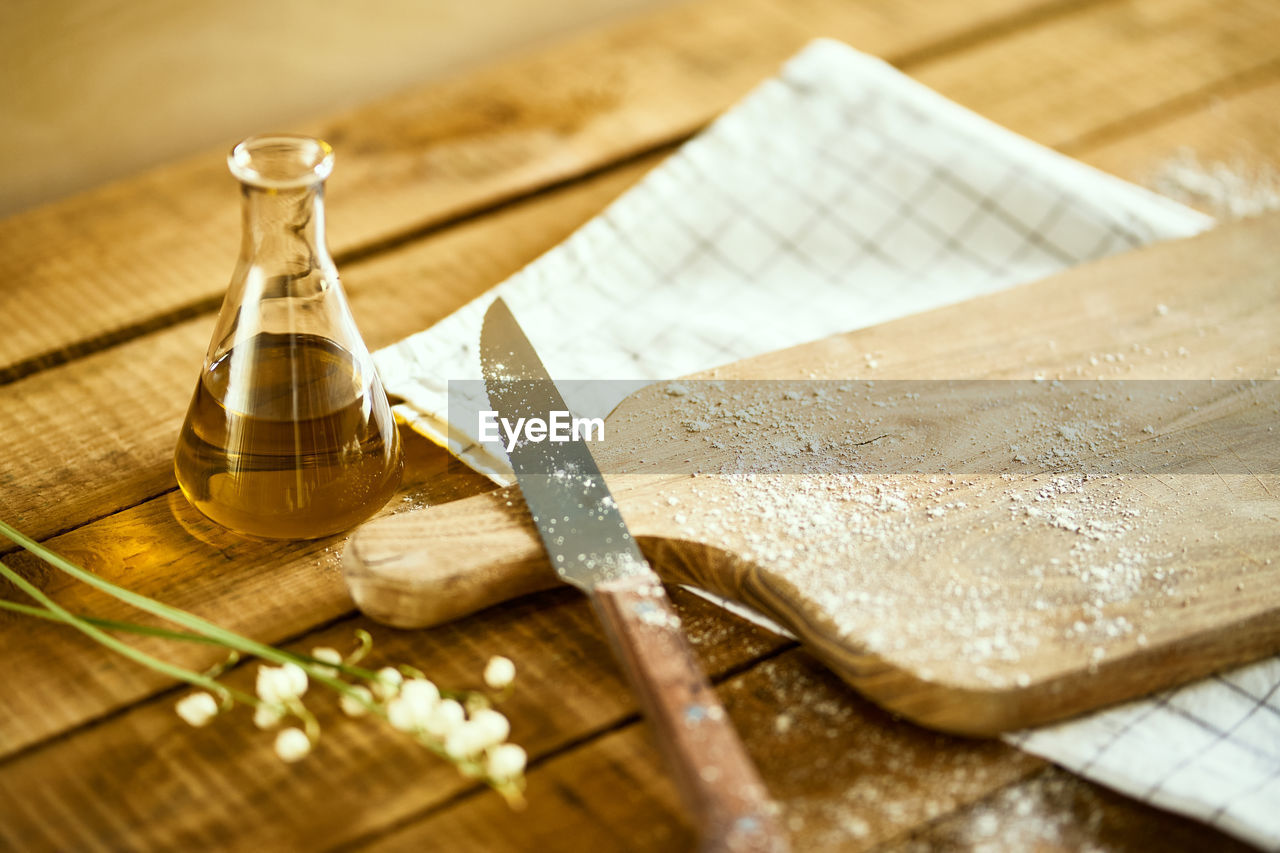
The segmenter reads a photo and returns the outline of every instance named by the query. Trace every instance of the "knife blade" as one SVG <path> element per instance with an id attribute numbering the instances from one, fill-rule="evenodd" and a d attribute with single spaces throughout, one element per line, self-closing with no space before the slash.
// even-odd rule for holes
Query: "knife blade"
<path id="1" fill-rule="evenodd" d="M 506 452 L 539 535 L 560 578 L 588 593 L 657 738 L 684 802 L 696 822 L 704 851 L 776 851 L 788 849 L 764 785 L 715 693 L 698 666 L 663 587 L 633 539 L 585 440 L 575 432 L 562 441 L 525 439 L 517 442 Z M 523 418 L 551 419 L 553 413 L 570 411 L 527 337 L 504 302 L 497 298 L 485 312 L 480 341 L 481 366 L 491 409 L 512 424 Z"/>

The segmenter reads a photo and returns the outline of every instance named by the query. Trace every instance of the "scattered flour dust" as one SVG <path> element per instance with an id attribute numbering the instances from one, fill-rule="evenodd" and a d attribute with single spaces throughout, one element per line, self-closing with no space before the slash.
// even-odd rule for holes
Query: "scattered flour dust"
<path id="1" fill-rule="evenodd" d="M 1064 603 L 1075 617 L 1061 634 L 1062 640 L 1089 643 L 1101 660 L 1107 642 L 1134 633 L 1127 617 L 1109 613 L 1110 605 L 1127 602 L 1139 591 L 1153 586 L 1145 540 L 1133 534 L 1131 521 L 1141 515 L 1132 498 L 1109 495 L 1105 485 L 1086 491 L 1084 478 L 1058 477 L 1026 487 L 1003 482 L 982 484 L 974 478 L 945 487 L 923 480 L 828 473 L 812 476 L 750 473 L 726 478 L 732 491 L 706 490 L 696 535 L 705 540 L 745 541 L 748 559 L 773 568 L 832 618 L 840 633 L 900 662 L 917 662 L 925 674 L 941 645 L 961 655 L 989 685 L 1028 684 L 1030 675 L 990 665 L 1017 663 L 1039 646 L 1040 638 L 1057 632 Z M 1070 537 L 1054 537 L 1052 555 L 1041 561 L 1023 561 L 1027 582 L 1012 587 L 997 559 L 983 560 L 981 543 L 972 542 L 979 559 L 961 561 L 953 555 L 957 529 L 928 525 L 968 503 L 950 498 L 953 488 L 970 500 L 1000 495 L 1002 520 L 1065 531 Z M 907 564 L 936 564 L 937 570 L 925 574 L 907 570 Z"/>
<path id="2" fill-rule="evenodd" d="M 1228 219 L 1245 218 L 1280 209 L 1280 171 L 1268 164 L 1250 165 L 1240 162 L 1226 163 L 1222 162 L 1204 163 L 1191 149 L 1182 149 L 1175 157 L 1159 165 L 1146 181 L 1154 190 L 1178 201 L 1203 208 L 1219 218 Z"/>
<path id="3" fill-rule="evenodd" d="M 1006 747 L 994 741 L 969 741 L 902 725 L 886 724 L 881 713 L 866 703 L 849 700 L 845 686 L 815 663 L 774 659 L 757 666 L 748 680 L 729 689 L 746 691 L 780 710 L 773 720 L 776 748 L 785 752 L 790 759 L 777 767 L 776 791 L 804 791 L 804 795 L 786 797 L 784 820 L 797 850 L 854 850 L 900 837 L 926 822 L 940 820 L 1014 781 L 1034 766 L 1037 759 L 1009 758 Z"/>
<path id="4" fill-rule="evenodd" d="M 709 395 L 682 384 L 673 394 L 679 412 L 670 429 L 687 445 L 704 443 L 730 462 L 695 475 L 687 501 L 659 493 L 654 504 L 691 539 L 727 546 L 769 569 L 832 619 L 838 634 L 928 679 L 961 671 L 989 687 L 1023 687 L 1061 659 L 1060 649 L 1083 650 L 1092 665 L 1103 661 L 1119 643 L 1142 646 L 1148 641 L 1130 619 L 1173 598 L 1194 567 L 1173 568 L 1173 557 L 1146 533 L 1144 516 L 1168 516 L 1168 500 L 1147 507 L 1143 491 L 1129 486 L 1132 478 L 1072 462 L 1087 455 L 1104 453 L 1144 427 L 1107 420 L 1105 396 L 1045 381 L 1043 407 L 1012 423 L 1007 412 L 975 413 L 974 428 L 955 423 L 956 436 L 995 435 L 995 445 L 973 451 L 996 453 L 1000 464 L 978 463 L 975 474 L 931 474 L 905 470 L 913 460 L 927 471 L 937 435 L 903 437 L 883 396 L 867 396 L 862 405 L 852 404 L 866 390 L 860 382 L 781 392 L 777 383 L 746 383 Z M 828 428 L 815 438 L 815 423 L 845 422 L 847 434 Z"/>
<path id="5" fill-rule="evenodd" d="M 931 831 L 928 837 L 908 842 L 901 848 L 906 853 L 923 853 L 940 849 L 961 849 L 978 853 L 1019 853 L 1031 850 L 1074 850 L 1083 853 L 1105 853 L 1116 848 L 1105 841 L 1105 808 L 1095 788 L 1059 770 L 1053 769 L 1038 774 L 1025 782 L 1003 789 L 990 799 L 954 818 L 944 820 Z"/>

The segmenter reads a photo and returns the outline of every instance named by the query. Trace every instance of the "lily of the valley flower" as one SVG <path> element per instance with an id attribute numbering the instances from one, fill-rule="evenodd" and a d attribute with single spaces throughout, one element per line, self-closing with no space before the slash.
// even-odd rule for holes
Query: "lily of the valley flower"
<path id="1" fill-rule="evenodd" d="M 492 709 L 479 709 L 472 714 L 467 726 L 473 729 L 473 736 L 483 749 L 500 744 L 505 741 L 510 732 L 510 725 L 506 716 Z"/>
<path id="2" fill-rule="evenodd" d="M 212 695 L 207 692 L 197 692 L 186 696 L 176 704 L 176 711 L 183 720 L 193 726 L 198 727 L 204 726 L 218 714 L 218 704 Z"/>
<path id="3" fill-rule="evenodd" d="M 514 744 L 505 743 L 490 749 L 487 753 L 485 770 L 490 778 L 499 782 L 512 779 L 520 775 L 525 768 L 527 757 L 525 750 L 519 746 Z"/>
<path id="4" fill-rule="evenodd" d="M 277 729 L 287 717 L 297 723 L 275 733 L 274 749 L 281 761 L 294 762 L 311 753 L 320 735 L 320 720 L 301 700 L 312 682 L 336 692 L 343 712 L 351 716 L 379 716 L 410 732 L 422 746 L 453 759 L 459 771 L 470 778 L 483 778 L 513 805 L 521 803 L 525 751 L 504 741 L 511 730 L 507 718 L 491 708 L 496 698 L 475 690 L 460 690 L 442 696 L 439 688 L 414 667 L 387 667 L 375 672 L 358 665 L 372 648 L 372 637 L 364 629 L 356 629 L 357 648 L 346 656 L 327 646 L 315 647 L 305 656 L 256 641 L 187 612 L 123 588 L 75 564 L 0 520 L 0 536 L 9 539 L 63 573 L 175 626 L 144 624 L 82 616 L 64 609 L 21 575 L 0 562 L 0 577 L 36 601 L 30 606 L 0 598 L 0 609 L 14 610 L 67 625 L 127 659 L 197 689 L 174 704 L 177 715 L 191 726 L 203 726 L 239 705 L 254 708 L 253 721 L 259 728 Z M 230 653 L 223 662 L 203 672 L 193 671 L 114 638 L 114 631 L 216 645 Z M 254 694 L 217 680 L 240 660 L 243 654 L 262 660 L 257 670 Z M 489 659 L 482 676 L 491 689 L 507 691 L 516 669 L 507 657 Z"/>
<path id="5" fill-rule="evenodd" d="M 386 708 L 389 720 L 392 726 L 402 731 L 411 732 L 423 730 L 435 707 L 440 701 L 440 692 L 434 683 L 424 678 L 414 678 L 403 682 L 399 694 L 388 702 Z"/>
<path id="6" fill-rule="evenodd" d="M 384 667 L 377 672 L 373 687 L 374 694 L 381 699 L 388 699 L 398 694 L 404 676 L 395 667 Z"/>
<path id="7" fill-rule="evenodd" d="M 256 706 L 253 721 L 256 727 L 264 730 L 274 728 L 282 721 L 285 711 L 281 706 L 264 702 Z"/>
<path id="8" fill-rule="evenodd" d="M 444 741 L 444 751 L 451 759 L 460 760 L 472 758 L 484 750 L 483 736 L 474 727 L 469 721 L 456 726 L 446 737 Z"/>
<path id="9" fill-rule="evenodd" d="M 369 707 L 373 702 L 373 696 L 370 690 L 362 685 L 356 685 L 351 688 L 351 692 L 342 696 L 339 703 L 343 712 L 351 717 L 361 717 L 368 713 Z"/>
<path id="10" fill-rule="evenodd" d="M 316 660 L 330 666 L 323 666 L 317 665 L 316 670 L 321 674 L 336 678 L 339 672 L 337 666 L 344 662 L 343 655 L 336 649 L 329 647 L 316 647 L 311 650 L 310 656 Z"/>
<path id="11" fill-rule="evenodd" d="M 424 731 L 432 737 L 443 740 L 452 731 L 465 721 L 465 712 L 462 705 L 454 699 L 444 699 L 435 706 L 424 725 Z"/>
<path id="12" fill-rule="evenodd" d="M 293 663 L 286 663 L 278 667 L 261 665 L 258 670 L 256 684 L 256 692 L 263 701 L 272 704 L 282 705 L 300 697 L 307 691 L 308 679 L 306 672 L 299 666 Z"/>
<path id="13" fill-rule="evenodd" d="M 402 697 L 395 697 L 388 702 L 386 706 L 387 718 L 392 727 L 405 732 L 413 732 L 422 728 L 425 722 L 425 716 L 419 715 L 413 705 Z"/>
<path id="14" fill-rule="evenodd" d="M 280 731 L 275 740 L 275 752 L 280 759 L 289 763 L 295 762 L 305 757 L 310 752 L 312 744 L 305 732 L 294 726 Z"/>
<path id="15" fill-rule="evenodd" d="M 440 692 L 437 686 L 429 680 L 424 678 L 414 678 L 404 682 L 401 686 L 399 698 L 410 703 L 418 713 L 425 717 L 440 700 Z"/>
<path id="16" fill-rule="evenodd" d="M 513 662 L 508 658 L 501 656 L 494 656 L 489 659 L 483 673 L 483 679 L 490 688 L 500 690 L 510 685 L 515 677 L 515 667 Z"/>

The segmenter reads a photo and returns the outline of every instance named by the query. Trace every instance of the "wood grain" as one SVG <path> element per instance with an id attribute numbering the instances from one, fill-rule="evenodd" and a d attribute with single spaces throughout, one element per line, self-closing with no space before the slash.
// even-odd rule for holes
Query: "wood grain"
<path id="1" fill-rule="evenodd" d="M 308 543 L 268 543 L 237 537 L 206 520 L 175 491 L 48 541 L 47 545 L 101 576 L 265 642 L 281 642 L 350 613 L 351 607 L 337 568 L 339 538 Z M 54 623 L 36 622 L 8 612 L 0 614 L 0 630 L 6 654 L 0 657 L 0 680 L 24 686 L 21 690 L 0 691 L 0 756 L 10 755 L 58 733 L 106 715 L 172 685 L 171 680 L 130 664 L 79 635 L 70 635 Z M 420 439 L 406 441 L 406 493 L 383 512 L 390 512 L 416 501 L 435 503 L 470 495 L 487 487 L 487 482 L 449 466 L 444 452 Z M 22 553 L 5 558 L 5 563 L 34 581 L 69 610 L 111 618 L 147 621 L 115 599 L 96 592 Z M 204 669 L 218 662 L 220 656 L 213 648 L 143 639 L 138 646 L 194 669 Z M 4 597 L 17 600 L 22 596 L 6 587 Z"/>
<path id="2" fill-rule="evenodd" d="M 596 455 L 633 533 L 668 582 L 688 583 L 748 604 L 788 627 L 840 676 L 878 702 L 920 723 L 966 734 L 989 734 L 1054 720 L 1255 659 L 1280 648 L 1280 600 L 1267 592 L 1280 586 L 1280 541 L 1274 536 L 1280 478 L 1270 461 L 1280 458 L 1280 437 L 1271 426 L 1280 412 L 1273 330 L 1280 326 L 1280 284 L 1275 277 L 1275 215 L 1094 263 L 1024 287 L 719 368 L 675 396 L 654 385 L 631 396 L 610 415 Z M 423 625 L 416 595 L 438 617 L 447 601 L 463 606 L 502 597 L 503 564 L 518 591 L 555 581 L 520 502 L 500 493 L 366 524 L 353 533 L 343 569 L 359 606 L 396 625 Z M 874 530 L 850 497 L 809 509 L 842 530 L 828 541 L 809 526 L 787 520 L 781 503 L 801 500 L 795 434 L 814 448 L 810 456 L 858 473 L 859 498 L 889 490 L 920 516 L 884 540 L 867 533 L 850 549 L 843 529 Z M 1141 519 L 1084 577 L 1044 569 L 1094 546 L 1085 526 L 1114 524 L 1106 506 L 1132 506 Z M 1062 499 L 1010 514 L 1010 482 L 1035 491 L 1081 474 L 1074 528 L 1027 520 L 1055 512 Z M 1125 548 L 1163 551 L 1158 570 L 1171 584 L 1140 584 L 1122 596 L 1092 581 L 1117 567 Z M 843 549 L 859 568 L 815 565 L 856 578 L 836 587 L 776 555 Z M 1106 424 L 1116 446 L 1091 438 L 1088 453 L 1115 454 L 1105 466 L 1063 456 L 1063 438 L 1081 422 Z M 778 471 L 787 496 L 751 515 L 770 476 L 743 484 L 743 460 L 750 470 Z M 1153 407 L 1135 379 L 1239 377 L 1239 384 L 1163 384 Z M 1026 378 L 1025 386 L 895 384 L 893 379 Z M 732 380 L 874 380 L 873 386 L 799 383 L 787 395 L 776 385 Z M 1031 378 L 1106 380 L 1058 389 Z M 1185 464 L 1200 447 L 1222 449 L 1200 460 L 1197 477 Z M 753 412 L 751 428 L 715 412 Z M 762 551 L 759 530 L 772 524 L 780 528 Z M 852 441 L 875 434 L 889 440 L 853 449 Z M 983 635 L 961 628 L 960 621 L 991 624 Z M 1016 465 L 1015 453 L 1056 461 Z M 983 644 L 1001 646 L 1001 655 L 973 651 Z M 1083 620 L 1118 627 L 1088 632 Z M 867 352 L 878 353 L 874 372 L 863 360 Z M 1002 593 L 978 598 L 974 591 L 995 587 Z M 1189 364 L 1189 346 L 1204 354 Z M 696 419 L 697 432 L 677 426 Z"/>
<path id="3" fill-rule="evenodd" d="M 587 601 L 567 589 L 485 614 L 472 621 L 425 632 L 387 632 L 359 620 L 346 620 L 308 636 L 307 643 L 349 647 L 353 628 L 368 627 L 379 636 L 374 662 L 412 662 L 449 686 L 475 685 L 489 653 L 511 654 L 518 669 L 515 693 L 501 708 L 513 719 L 513 738 L 533 755 L 531 810 L 519 814 L 433 757 L 371 721 L 346 719 L 327 701 L 307 697 L 320 718 L 322 738 L 308 762 L 286 767 L 271 754 L 269 734 L 253 729 L 244 710 L 196 731 L 182 723 L 171 709 L 179 694 L 171 692 L 97 725 L 89 737 L 60 739 L 6 762 L 0 770 L 0 844 L 26 850 L 91 848 L 102 839 L 129 838 L 134 849 L 211 847 L 233 850 L 362 846 L 396 825 L 412 827 L 418 815 L 439 815 L 467 802 L 482 806 L 484 830 L 448 831 L 436 839 L 412 832 L 419 849 L 452 839 L 464 850 L 528 848 L 528 840 L 568 831 L 599 839 L 604 850 L 626 847 L 627 831 L 652 845 L 689 839 L 670 783 Z M 776 787 L 797 850 L 813 849 L 812 839 L 850 837 L 829 809 L 867 821 L 867 840 L 903 831 L 920 820 L 980 799 L 1044 764 L 1007 746 L 920 732 L 861 701 L 804 654 L 789 653 L 732 677 L 718 689 L 769 785 Z M 675 593 L 680 614 L 705 670 L 717 676 L 787 645 L 686 593 Z M 244 666 L 230 678 L 235 685 L 251 681 L 253 666 Z M 581 849 L 577 834 L 560 840 L 558 849 Z M 553 762 L 550 780 L 539 782 L 543 761 Z M 928 799 L 914 793 L 924 784 Z M 779 735 L 779 715 L 788 721 Z"/>
<path id="4" fill-rule="evenodd" d="M 760 731 L 773 746 L 760 751 L 759 761 L 781 798 L 795 848 L 815 852 L 970 850 L 1010 851 L 1145 850 L 1158 837 L 1162 849 L 1184 853 L 1251 849 L 1203 825 L 1143 805 L 1030 759 L 1024 764 L 992 765 L 979 751 L 998 744 L 944 737 L 902 724 L 855 697 L 804 653 L 787 653 L 722 686 L 733 715 L 747 736 Z M 641 781 L 658 772 L 654 757 L 646 751 L 639 725 L 595 739 L 587 747 L 542 761 L 530 774 L 530 794 L 544 806 L 539 821 L 517 826 L 496 797 L 472 795 L 391 831 L 369 846 L 378 853 L 418 850 L 427 845 L 481 848 L 499 853 L 536 849 L 550 851 L 624 848 L 638 851 L 683 849 L 690 844 L 666 789 L 647 790 Z M 603 787 L 629 793 L 623 804 L 616 798 L 577 796 Z"/>
<path id="5" fill-rule="evenodd" d="M 1122 174 L 1217 216 L 1239 216 L 1243 211 L 1231 209 L 1231 201 L 1251 201 L 1258 210 L 1280 207 L 1280 145 L 1280 113 L 1274 107 L 1280 100 L 1280 69 L 1264 77 L 1219 93 L 1206 94 L 1193 110 L 1172 115 L 1163 121 L 1093 146 L 1087 155 L 1090 162 L 1113 173 Z M 1175 168 L 1178 164 L 1203 171 L 1224 168 L 1241 182 L 1229 193 L 1219 189 L 1222 198 L 1214 199 L 1209 194 L 1180 184 Z M 1243 191 L 1252 198 L 1233 199 Z"/>
<path id="6" fill-rule="evenodd" d="M 1275 59 L 1265 48 L 1277 24 L 1275 7 L 1264 0 L 1211 4 L 1190 0 L 1167 2 L 1129 2 L 1105 5 L 1011 34 L 991 50 L 949 54 L 912 72 L 917 79 L 1016 132 L 1068 147 L 1122 132 L 1125 124 L 1138 118 L 1151 123 L 1164 109 L 1180 107 L 1184 99 L 1203 99 L 1207 90 L 1251 73 L 1274 71 Z M 1094 63 L 1108 56 L 1106 71 Z M 1036 126 L 1024 122 L 1028 115 L 1036 115 Z M 973 73 L 973 66 L 980 63 L 985 74 Z M 1085 67 L 1080 62 L 1085 53 L 1091 58 Z M 1217 48 L 1230 42 L 1231 49 Z"/>

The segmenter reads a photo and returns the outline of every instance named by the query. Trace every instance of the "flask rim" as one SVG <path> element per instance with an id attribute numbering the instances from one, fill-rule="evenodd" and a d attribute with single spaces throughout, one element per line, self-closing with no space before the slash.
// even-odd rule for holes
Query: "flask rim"
<path id="1" fill-rule="evenodd" d="M 318 138 L 295 134 L 273 133 L 251 136 L 237 143 L 228 154 L 227 161 L 230 171 L 241 182 L 252 187 L 275 190 L 305 188 L 320 184 L 328 177 L 333 168 L 334 152 L 328 143 Z"/>

